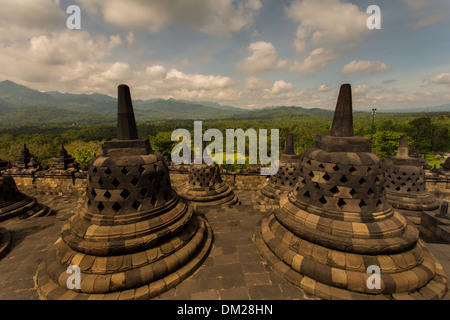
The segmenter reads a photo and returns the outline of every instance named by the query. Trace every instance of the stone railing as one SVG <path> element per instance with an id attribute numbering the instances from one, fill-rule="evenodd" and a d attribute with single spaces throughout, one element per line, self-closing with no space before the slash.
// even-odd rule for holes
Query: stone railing
<path id="1" fill-rule="evenodd" d="M 20 172 L 4 172 L 13 177 L 19 190 L 25 194 L 34 195 L 59 195 L 80 196 L 85 192 L 87 175 L 85 172 L 55 171 L 42 171 L 24 170 Z M 258 190 L 261 185 L 265 182 L 267 177 L 262 176 L 258 173 L 234 172 L 222 172 L 222 179 L 229 184 L 234 190 Z M 170 172 L 172 187 L 177 189 L 188 180 L 188 171 L 172 170 Z"/>
<path id="2" fill-rule="evenodd" d="M 437 198 L 445 200 L 450 201 L 450 172 L 446 171 L 445 173 L 441 172 L 433 171 L 426 170 L 426 177 L 427 189 Z"/>
<path id="3" fill-rule="evenodd" d="M 13 177 L 19 190 L 25 194 L 34 195 L 61 195 L 80 196 L 85 192 L 86 184 L 86 172 L 45 170 L 47 171 L 24 170 L 19 172 L 18 171 L 12 172 L 4 172 Z M 222 177 L 234 190 L 258 190 L 266 181 L 267 177 L 262 175 L 258 172 L 250 172 L 243 171 L 239 172 L 223 172 Z M 427 189 L 433 193 L 438 198 L 445 200 L 450 200 L 450 174 L 444 175 L 427 171 Z M 177 189 L 188 180 L 188 174 L 187 170 L 171 170 L 170 172 L 172 187 Z"/>

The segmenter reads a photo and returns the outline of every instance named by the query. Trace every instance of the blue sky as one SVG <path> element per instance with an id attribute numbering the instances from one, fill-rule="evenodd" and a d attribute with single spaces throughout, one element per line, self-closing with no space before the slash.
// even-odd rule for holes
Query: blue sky
<path id="1" fill-rule="evenodd" d="M 11 80 L 38 90 L 56 90 L 75 93 L 88 93 L 99 92 L 115 96 L 118 84 L 125 83 L 129 85 L 134 99 L 168 98 L 212 101 L 244 108 L 257 108 L 275 105 L 292 105 L 330 109 L 334 107 L 338 90 L 342 83 L 352 83 L 355 109 L 368 110 L 374 107 L 381 109 L 436 106 L 450 103 L 450 0 L 376 0 L 364 1 L 324 0 L 175 0 L 168 1 L 154 0 L 25 0 L 21 1 L 3 0 L 0 16 L 0 80 Z M 68 30 L 66 8 L 74 3 L 81 8 L 81 30 Z M 382 17 L 381 30 L 369 30 L 365 23 L 370 16 L 366 11 L 370 5 L 380 6 Z"/>

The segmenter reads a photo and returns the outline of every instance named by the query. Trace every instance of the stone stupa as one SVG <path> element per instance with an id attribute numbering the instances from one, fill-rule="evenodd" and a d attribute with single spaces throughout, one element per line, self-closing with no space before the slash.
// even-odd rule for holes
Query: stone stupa
<path id="1" fill-rule="evenodd" d="M 55 171 L 77 171 L 78 169 L 78 164 L 76 163 L 74 158 L 70 155 L 69 155 L 67 151 L 64 147 L 64 145 L 62 145 L 58 155 L 55 157 L 50 167 L 50 170 Z"/>
<path id="2" fill-rule="evenodd" d="M 13 178 L 8 175 L 0 173 L 0 221 L 3 221 L 14 218 L 19 219 L 23 219 L 53 215 L 55 212 L 46 206 L 39 204 L 35 198 L 24 194 L 19 191 Z"/>
<path id="3" fill-rule="evenodd" d="M 299 169 L 300 157 L 294 153 L 293 134 L 289 133 L 286 138 L 285 152 L 281 156 L 279 162 L 279 168 L 276 174 L 269 177 L 267 182 L 257 191 L 256 202 L 261 205 L 278 205 L 280 197 L 292 191 L 296 186 L 299 173 Z"/>
<path id="4" fill-rule="evenodd" d="M 420 240 L 418 229 L 401 215 L 393 211 L 386 201 L 382 163 L 379 157 L 372 153 L 370 139 L 354 136 L 353 129 L 351 86 L 346 84 L 341 87 L 330 135 L 317 136 L 315 147 L 308 149 L 301 160 L 299 181 L 295 190 L 280 200 L 280 209 L 263 219 L 255 235 L 255 243 L 262 256 L 277 273 L 292 283 L 309 293 L 324 299 L 442 299 L 446 292 L 446 277 L 441 266 Z"/>
<path id="5" fill-rule="evenodd" d="M 196 270 L 208 255 L 212 244 L 212 232 L 206 220 L 196 214 L 191 206 L 172 189 L 167 163 L 161 153 L 152 149 L 148 139 L 139 139 L 137 131 L 129 88 L 125 84 L 118 87 L 118 138 L 104 142 L 102 154 L 94 158 L 89 167 L 84 203 L 62 228 L 61 237 L 50 250 L 47 258 L 38 268 L 36 279 L 37 288 L 41 299 L 102 299 L 106 300 L 125 299 L 150 299 L 177 285 Z M 80 287 L 75 286 L 77 279 L 70 279 L 71 274 L 66 271 L 72 266 L 71 270 L 79 270 Z"/>
<path id="6" fill-rule="evenodd" d="M 419 158 L 409 156 L 408 148 L 407 135 L 401 135 L 398 151 L 396 156 L 388 157 L 384 165 L 386 184 L 386 193 L 387 199 L 394 209 L 396 211 L 406 216 L 417 225 L 420 225 L 421 217 L 423 211 L 434 211 L 439 209 L 440 201 L 434 198 L 430 192 L 426 188 L 426 176 L 424 170 L 419 161 Z"/>
<path id="7" fill-rule="evenodd" d="M 27 147 L 25 143 L 20 154 L 15 158 L 14 162 L 13 169 L 19 170 L 38 170 L 40 166 L 39 162 L 37 162 L 36 157 L 30 153 L 29 149 Z"/>
<path id="8" fill-rule="evenodd" d="M 222 178 L 219 165 L 216 163 L 210 164 L 206 163 L 204 156 L 210 157 L 212 156 L 207 153 L 204 155 L 203 150 L 206 150 L 204 141 L 202 141 L 201 150 L 202 150 L 201 162 L 203 163 L 195 163 L 201 161 L 194 161 L 196 156 L 193 151 L 191 155 L 192 158 L 188 173 L 189 179 L 183 184 L 179 190 L 179 195 L 190 201 L 190 203 L 196 207 L 223 205 L 235 205 L 239 204 L 239 200 L 233 190 Z M 212 163 L 212 158 L 211 160 L 207 162 Z"/>

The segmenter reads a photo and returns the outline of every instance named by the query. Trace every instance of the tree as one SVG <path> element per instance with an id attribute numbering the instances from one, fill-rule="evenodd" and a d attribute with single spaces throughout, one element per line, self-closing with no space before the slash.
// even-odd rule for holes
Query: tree
<path id="1" fill-rule="evenodd" d="M 401 138 L 402 133 L 391 131 L 379 131 L 374 134 L 372 141 L 372 151 L 380 157 L 384 162 L 388 156 L 392 156 L 396 154 L 398 149 L 399 142 L 400 136 Z M 410 143 L 412 141 L 407 141 Z"/>
<path id="2" fill-rule="evenodd" d="M 176 141 L 172 141 L 171 138 L 172 132 L 159 132 L 155 136 L 151 136 L 149 137 L 150 143 L 153 149 L 158 151 L 162 153 L 166 160 L 170 162 L 171 160 L 171 152 L 173 148 L 178 142 Z"/>
<path id="3" fill-rule="evenodd" d="M 421 117 L 412 120 L 408 122 L 409 128 L 408 135 L 413 138 L 416 142 L 417 149 L 421 153 L 426 153 L 432 151 L 432 146 L 431 139 L 433 127 L 432 120 L 430 117 Z"/>
<path id="4" fill-rule="evenodd" d="M 75 161 L 82 167 L 88 167 L 94 157 L 100 154 L 101 148 L 103 142 L 99 141 L 84 142 L 80 140 L 77 140 L 72 142 L 65 147 L 69 154 L 74 157 Z"/>

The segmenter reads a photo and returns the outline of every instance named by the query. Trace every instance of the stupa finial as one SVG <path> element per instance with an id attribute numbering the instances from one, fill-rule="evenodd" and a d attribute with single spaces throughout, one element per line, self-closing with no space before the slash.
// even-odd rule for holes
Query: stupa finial
<path id="1" fill-rule="evenodd" d="M 334 116 L 333 123 L 331 130 L 331 136 L 340 137 L 349 137 L 354 136 L 353 125 L 352 102 L 351 84 L 343 84 L 340 89 L 339 97 L 338 98 Z"/>
<path id="2" fill-rule="evenodd" d="M 288 155 L 293 155 L 295 154 L 294 149 L 293 134 L 291 131 L 286 137 L 285 154 Z"/>
<path id="3" fill-rule="evenodd" d="M 407 158 L 409 157 L 408 152 L 408 142 L 407 135 L 405 134 L 403 134 L 400 139 L 399 146 L 397 154 L 398 159 L 399 158 Z"/>
<path id="4" fill-rule="evenodd" d="M 118 87 L 118 140 L 133 140 L 138 139 L 138 135 L 134 113 L 133 108 L 129 86 L 123 84 Z"/>

